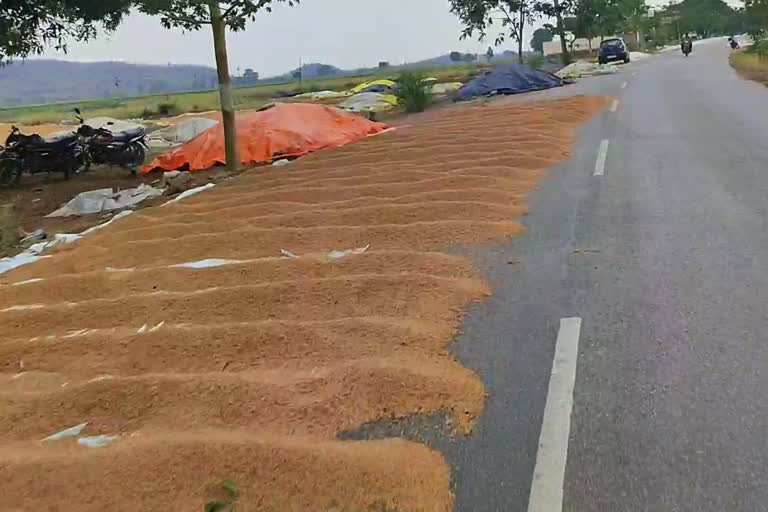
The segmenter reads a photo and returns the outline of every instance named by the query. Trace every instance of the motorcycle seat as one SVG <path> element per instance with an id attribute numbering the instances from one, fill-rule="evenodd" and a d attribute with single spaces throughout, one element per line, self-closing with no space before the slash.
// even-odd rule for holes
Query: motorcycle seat
<path id="1" fill-rule="evenodd" d="M 75 132 L 65 132 L 51 135 L 43 138 L 43 142 L 48 145 L 68 145 L 68 144 L 76 141 L 78 137 Z"/>
<path id="2" fill-rule="evenodd" d="M 137 127 L 125 131 L 113 132 L 112 134 L 115 141 L 123 142 L 127 142 L 138 137 L 145 135 L 146 132 L 144 127 Z"/>

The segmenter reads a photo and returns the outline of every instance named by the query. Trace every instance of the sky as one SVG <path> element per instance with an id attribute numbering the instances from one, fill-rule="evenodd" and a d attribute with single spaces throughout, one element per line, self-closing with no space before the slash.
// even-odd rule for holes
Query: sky
<path id="1" fill-rule="evenodd" d="M 301 5 L 292 8 L 278 3 L 272 13 L 263 13 L 241 33 L 228 32 L 228 43 L 231 73 L 236 75 L 238 69 L 252 68 L 263 76 L 276 75 L 298 67 L 299 61 L 325 63 L 348 69 L 375 65 L 380 61 L 388 61 L 394 65 L 442 55 L 454 50 L 465 52 L 485 52 L 495 39 L 495 33 L 491 33 L 486 43 L 459 39 L 461 27 L 455 15 L 451 14 L 449 0 L 301 0 Z M 102 61 L 115 60 L 139 63 L 162 64 L 190 64 L 215 65 L 210 27 L 203 27 L 202 31 L 185 33 L 178 29 L 166 30 L 160 24 L 159 19 L 132 13 L 115 33 L 84 43 L 70 43 L 68 55 L 50 50 L 42 57 L 81 61 Z M 502 49 L 516 48 L 516 43 L 508 41 Z M 526 35 L 525 50 L 531 33 L 530 29 Z"/>

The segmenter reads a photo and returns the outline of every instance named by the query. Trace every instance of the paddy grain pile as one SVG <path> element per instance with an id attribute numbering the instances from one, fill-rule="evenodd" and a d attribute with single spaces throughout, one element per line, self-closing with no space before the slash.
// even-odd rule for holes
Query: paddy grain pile
<path id="1" fill-rule="evenodd" d="M 340 441 L 339 434 L 376 420 L 439 412 L 450 414 L 458 434 L 470 434 L 486 397 L 481 381 L 446 351 L 468 305 L 492 293 L 468 260 L 440 251 L 453 244 L 483 243 L 519 235 L 527 197 L 550 167 L 568 158 L 579 126 L 605 107 L 606 99 L 581 97 L 549 103 L 463 108 L 338 150 L 318 153 L 287 166 L 256 168 L 210 191 L 173 205 L 140 211 L 44 260 L 3 275 L 0 296 L 0 493 L 10 510 L 196 510 L 219 495 L 223 478 L 238 483 L 242 510 L 284 511 L 389 509 L 443 511 L 452 509 L 451 473 L 440 453 L 406 440 Z M 86 448 L 76 438 L 40 441 L 60 430 L 87 422 L 79 436 L 118 436 L 105 448 Z M 176 265 L 210 259 L 226 260 L 199 269 Z M 329 251 L 368 248 L 362 252 L 331 255 Z"/>

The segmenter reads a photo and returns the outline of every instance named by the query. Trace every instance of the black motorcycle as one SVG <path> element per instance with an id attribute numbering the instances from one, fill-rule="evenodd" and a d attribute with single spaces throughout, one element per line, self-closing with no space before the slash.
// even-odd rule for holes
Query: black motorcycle
<path id="1" fill-rule="evenodd" d="M 80 125 L 77 134 L 81 137 L 93 163 L 115 165 L 128 169 L 135 175 L 138 167 L 144 163 L 146 156 L 146 131 L 144 127 L 121 131 L 112 131 L 108 128 L 112 123 L 108 123 L 106 127 L 94 128 L 84 123 L 79 109 L 75 109 Z"/>
<path id="2" fill-rule="evenodd" d="M 11 131 L 6 140 L 4 150 L 0 145 L 0 187 L 8 187 L 17 185 L 23 172 L 29 172 L 30 174 L 60 172 L 64 174 L 65 179 L 69 179 L 72 174 L 88 166 L 88 156 L 80 144 L 76 133 L 68 133 L 45 138 L 37 134 L 28 135 L 22 134 L 18 127 L 13 126 Z"/>

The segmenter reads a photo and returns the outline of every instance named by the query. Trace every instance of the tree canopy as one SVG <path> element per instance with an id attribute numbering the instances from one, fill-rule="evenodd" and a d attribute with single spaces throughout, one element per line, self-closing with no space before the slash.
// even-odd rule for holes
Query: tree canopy
<path id="1" fill-rule="evenodd" d="M 109 31 L 117 27 L 127 13 L 131 4 L 130 0 L 0 0 L 0 63 L 16 58 L 24 58 L 31 55 L 42 53 L 49 45 L 66 52 L 67 40 L 86 40 L 95 36 L 99 27 Z"/>
<path id="2" fill-rule="evenodd" d="M 530 43 L 530 47 L 535 51 L 543 53 L 543 43 L 552 41 L 554 37 L 552 33 L 548 28 L 542 27 L 534 31 Z"/>

